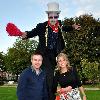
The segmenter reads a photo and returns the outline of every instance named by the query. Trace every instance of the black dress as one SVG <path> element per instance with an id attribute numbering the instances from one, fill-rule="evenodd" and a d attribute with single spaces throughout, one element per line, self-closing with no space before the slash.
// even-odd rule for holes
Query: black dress
<path id="1" fill-rule="evenodd" d="M 60 88 L 64 88 L 69 86 L 73 87 L 71 88 L 74 89 L 82 86 L 82 84 L 80 80 L 79 76 L 76 70 L 76 68 L 71 68 L 70 70 L 64 73 L 60 74 L 61 73 L 57 71 L 54 78 L 54 81 L 53 90 L 55 94 L 57 89 L 58 84 L 62 87 Z"/>

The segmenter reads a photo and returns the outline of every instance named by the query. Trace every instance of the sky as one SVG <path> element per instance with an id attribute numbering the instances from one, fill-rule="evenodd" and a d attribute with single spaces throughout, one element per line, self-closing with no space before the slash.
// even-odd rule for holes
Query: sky
<path id="1" fill-rule="evenodd" d="M 100 0 L 0 0 L 0 52 L 8 53 L 7 52 L 8 48 L 12 47 L 17 38 L 17 37 L 12 36 L 8 36 L 8 33 L 6 31 L 6 24 L 10 22 L 15 24 L 22 32 L 26 31 L 30 31 L 31 29 L 35 28 L 38 23 L 43 23 L 41 22 L 47 21 L 47 15 L 45 11 L 47 11 L 48 10 L 47 5 L 47 3 L 51 2 L 55 2 L 55 1 L 59 3 L 59 8 L 61 11 L 59 18 L 61 20 L 62 20 L 66 17 L 69 18 L 79 16 L 83 14 L 92 14 L 94 18 L 100 18 Z"/>

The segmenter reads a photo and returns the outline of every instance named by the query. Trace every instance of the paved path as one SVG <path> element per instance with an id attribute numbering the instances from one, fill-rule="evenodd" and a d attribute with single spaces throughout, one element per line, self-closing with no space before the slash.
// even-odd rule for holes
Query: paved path
<path id="1" fill-rule="evenodd" d="M 85 88 L 85 90 L 100 90 L 100 88 Z"/>
<path id="2" fill-rule="evenodd" d="M 17 87 L 17 84 L 13 84 L 15 85 L 4 85 L 0 86 L 1 87 Z M 100 88 L 94 88 L 96 87 L 92 88 L 83 88 L 86 90 L 100 90 Z"/>

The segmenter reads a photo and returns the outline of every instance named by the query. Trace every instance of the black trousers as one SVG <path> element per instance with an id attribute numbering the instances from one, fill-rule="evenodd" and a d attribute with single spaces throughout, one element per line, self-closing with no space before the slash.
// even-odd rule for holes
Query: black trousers
<path id="1" fill-rule="evenodd" d="M 56 56 L 57 56 L 55 52 L 53 51 L 47 50 L 43 55 L 43 65 L 44 67 L 43 68 L 46 72 L 47 78 L 47 82 L 48 92 L 49 100 L 55 100 L 55 96 L 52 90 L 53 90 L 53 84 L 54 72 L 56 64 Z"/>

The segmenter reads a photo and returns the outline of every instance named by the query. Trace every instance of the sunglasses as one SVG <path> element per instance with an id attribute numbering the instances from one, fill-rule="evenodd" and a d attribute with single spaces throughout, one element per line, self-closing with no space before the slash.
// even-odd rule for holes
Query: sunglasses
<path id="1" fill-rule="evenodd" d="M 52 19 L 54 19 L 52 18 L 56 19 L 59 17 L 57 16 L 50 16 L 47 18 Z"/>

